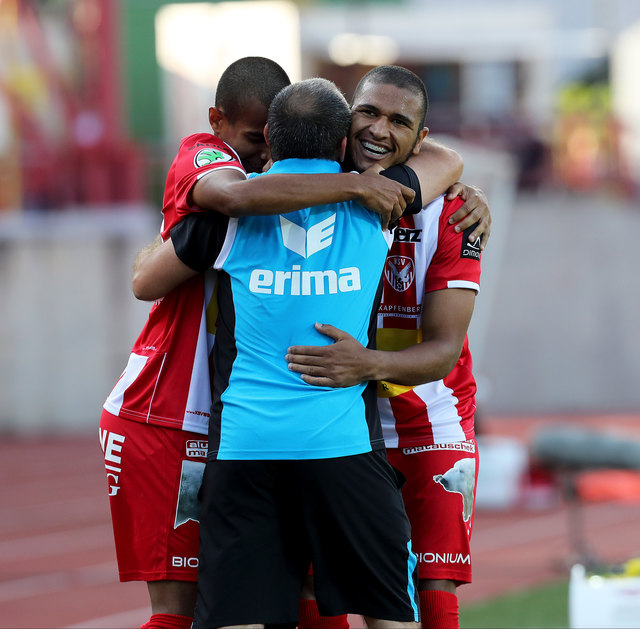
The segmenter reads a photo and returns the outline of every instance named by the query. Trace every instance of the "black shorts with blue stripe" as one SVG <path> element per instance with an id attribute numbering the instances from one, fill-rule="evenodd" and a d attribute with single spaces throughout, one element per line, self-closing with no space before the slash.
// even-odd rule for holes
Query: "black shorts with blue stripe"
<path id="1" fill-rule="evenodd" d="M 377 450 L 363 454 L 328 459 L 243 461 L 217 460 L 207 462 L 203 484 L 198 589 L 194 629 L 253 623 L 275 624 L 296 622 L 301 588 L 312 561 L 316 597 L 321 615 L 336 615 L 350 613 L 390 621 L 418 621 L 417 574 L 416 559 L 411 550 L 410 525 L 404 510 L 397 475 L 388 462 L 384 451 Z"/>

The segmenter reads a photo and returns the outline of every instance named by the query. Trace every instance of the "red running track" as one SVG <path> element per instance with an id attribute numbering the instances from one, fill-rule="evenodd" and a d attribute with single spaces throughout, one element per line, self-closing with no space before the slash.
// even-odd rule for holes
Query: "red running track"
<path id="1" fill-rule="evenodd" d="M 5 439 L 0 441 L 0 472 L 3 480 L 0 490 L 0 628 L 83 628 L 118 629 L 139 627 L 150 615 L 144 583 L 118 583 L 102 458 L 97 438 L 41 438 L 25 440 Z M 563 565 L 571 552 L 566 508 L 561 505 L 542 511 L 477 512 L 473 541 L 474 583 L 460 589 L 461 604 L 480 600 L 511 590 L 526 588 L 568 574 Z M 596 554 L 609 561 L 620 561 L 640 554 L 640 539 L 637 534 L 640 511 L 639 504 L 593 503 L 584 507 L 584 523 L 588 541 Z M 538 420 L 483 421 L 483 431 L 526 436 Z M 619 419 L 623 426 L 639 427 L 638 416 Z"/>

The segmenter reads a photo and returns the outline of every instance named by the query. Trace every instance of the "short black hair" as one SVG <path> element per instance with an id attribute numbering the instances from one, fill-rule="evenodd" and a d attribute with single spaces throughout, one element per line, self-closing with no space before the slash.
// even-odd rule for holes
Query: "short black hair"
<path id="1" fill-rule="evenodd" d="M 310 159 L 337 159 L 341 140 L 348 135 L 351 122 L 351 114 L 349 106 L 344 96 L 334 83 L 325 79 L 314 78 L 295 83 L 283 89 L 274 99 L 269 110 L 268 123 L 268 135 L 272 158 L 278 160 L 293 158 Z"/>
<path id="2" fill-rule="evenodd" d="M 385 65 L 374 68 L 365 74 L 358 84 L 354 93 L 353 100 L 355 101 L 357 95 L 367 82 L 372 81 L 376 83 L 389 84 L 412 92 L 420 99 L 421 107 L 421 118 L 419 122 L 420 129 L 424 126 L 424 123 L 428 109 L 429 102 L 426 87 L 422 79 L 413 72 L 404 67 L 391 65 Z"/>
<path id="3" fill-rule="evenodd" d="M 291 84 L 289 77 L 281 66 L 272 60 L 264 57 L 244 57 L 230 64 L 220 77 L 216 91 L 215 106 L 223 111 L 229 120 L 233 122 L 237 120 L 247 102 L 257 100 L 268 109 L 275 95 L 285 87 Z"/>

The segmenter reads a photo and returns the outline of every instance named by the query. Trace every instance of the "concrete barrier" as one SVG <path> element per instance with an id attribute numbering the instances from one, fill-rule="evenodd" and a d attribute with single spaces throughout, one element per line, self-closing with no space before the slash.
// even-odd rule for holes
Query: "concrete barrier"
<path id="1" fill-rule="evenodd" d="M 0 217 L 0 374 L 0 432 L 26 434 L 47 431 L 83 431 L 96 429 L 102 403 L 124 367 L 130 348 L 146 318 L 150 305 L 134 299 L 130 289 L 131 268 L 136 252 L 153 238 L 160 225 L 160 215 L 146 206 L 48 213 L 10 214 Z"/>

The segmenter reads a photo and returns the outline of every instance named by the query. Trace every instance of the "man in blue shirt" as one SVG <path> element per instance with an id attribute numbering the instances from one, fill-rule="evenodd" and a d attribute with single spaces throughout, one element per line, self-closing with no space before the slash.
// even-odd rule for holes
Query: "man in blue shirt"
<path id="1" fill-rule="evenodd" d="M 215 368 L 214 399 L 209 436 L 209 452 L 202 490 L 200 569 L 194 628 L 297 622 L 299 592 L 312 560 L 319 608 L 326 614 L 358 613 L 372 626 L 411 626 L 418 621 L 415 557 L 411 551 L 410 531 L 395 473 L 386 460 L 377 412 L 375 387 L 365 384 L 342 389 L 314 388 L 289 371 L 284 356 L 293 339 L 317 343 L 326 342 L 313 326 L 317 320 L 330 320 L 366 345 L 373 334 L 382 271 L 390 239 L 381 229 L 378 216 L 353 201 L 310 208 L 282 216 L 245 217 L 220 221 L 219 252 L 214 266 L 220 271 L 218 327 L 214 352 Z M 289 86 L 275 98 L 269 113 L 268 134 L 275 172 L 340 172 L 351 118 L 348 104 L 334 85 L 324 79 L 314 79 Z"/>

